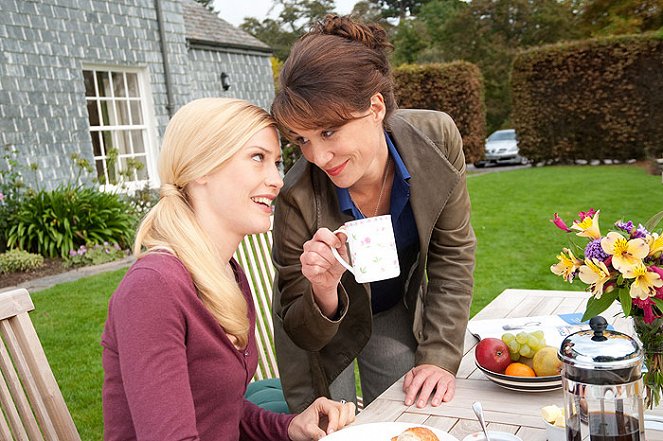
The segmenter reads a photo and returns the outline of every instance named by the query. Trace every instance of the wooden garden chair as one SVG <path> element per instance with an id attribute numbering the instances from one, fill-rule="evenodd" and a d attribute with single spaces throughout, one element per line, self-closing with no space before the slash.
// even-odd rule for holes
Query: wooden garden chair
<path id="1" fill-rule="evenodd" d="M 257 314 L 256 321 L 256 339 L 259 352 L 258 366 L 253 379 L 255 381 L 278 378 L 279 375 L 274 347 L 272 312 L 272 288 L 275 275 L 275 269 L 271 258 L 272 242 L 273 244 L 271 228 L 268 232 L 246 236 L 240 244 L 235 254 L 235 258 L 245 271 L 252 292 Z M 358 395 L 358 407 L 362 409 L 362 399 Z"/>
<path id="2" fill-rule="evenodd" d="M 35 308 L 26 289 L 17 289 L 0 293 L 0 425 L 0 439 L 9 441 L 13 440 L 48 441 L 80 441 L 80 437 L 52 372 L 30 318 L 27 313 Z"/>

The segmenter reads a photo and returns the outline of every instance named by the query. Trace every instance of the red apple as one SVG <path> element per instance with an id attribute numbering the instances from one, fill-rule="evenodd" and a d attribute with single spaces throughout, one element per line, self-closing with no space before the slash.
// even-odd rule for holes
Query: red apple
<path id="1" fill-rule="evenodd" d="M 475 357 L 478 364 L 487 370 L 498 373 L 503 373 L 507 367 L 511 362 L 508 346 L 502 340 L 495 338 L 485 338 L 480 341 L 475 348 Z"/>

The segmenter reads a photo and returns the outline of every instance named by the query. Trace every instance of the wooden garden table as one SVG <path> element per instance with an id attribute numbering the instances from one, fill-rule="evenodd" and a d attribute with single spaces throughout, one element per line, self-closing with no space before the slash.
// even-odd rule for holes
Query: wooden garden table
<path id="1" fill-rule="evenodd" d="M 469 434 L 481 430 L 472 410 L 472 403 L 480 400 L 490 430 L 497 430 L 517 434 L 523 441 L 543 441 L 547 438 L 543 420 L 539 413 L 542 406 L 554 404 L 562 407 L 563 398 L 561 389 L 547 392 L 522 392 L 507 390 L 488 380 L 475 366 L 474 347 L 479 341 L 466 331 L 463 356 L 457 377 L 455 398 L 450 402 L 436 407 L 429 406 L 419 409 L 414 406 L 404 406 L 403 377 L 399 380 L 362 411 L 357 417 L 355 424 L 396 421 L 423 424 L 446 431 L 460 440 Z M 587 294 L 582 292 L 506 289 L 471 320 L 548 315 L 578 312 L 584 311 Z M 628 331 L 628 324 L 623 318 L 613 318 L 620 308 L 616 304 L 603 316 L 619 330 Z M 663 441 L 663 431 L 646 431 L 647 441 Z M 645 412 L 663 416 L 663 405 L 653 410 Z"/>

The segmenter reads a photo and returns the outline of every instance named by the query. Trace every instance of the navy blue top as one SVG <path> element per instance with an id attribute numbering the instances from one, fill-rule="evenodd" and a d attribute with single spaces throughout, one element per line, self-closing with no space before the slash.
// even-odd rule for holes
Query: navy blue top
<path id="1" fill-rule="evenodd" d="M 417 255 L 419 251 L 419 239 L 414 216 L 410 203 L 410 187 L 409 183 L 410 175 L 404 163 L 387 132 L 385 132 L 389 153 L 395 163 L 395 169 L 390 200 L 390 213 L 394 231 L 400 267 L 400 275 L 394 278 L 371 283 L 371 301 L 373 314 L 390 309 L 402 299 L 405 291 L 405 283 L 412 267 L 416 262 Z M 336 187 L 340 210 L 345 213 L 351 215 L 356 219 L 361 219 L 365 217 L 354 203 L 347 188 Z"/>

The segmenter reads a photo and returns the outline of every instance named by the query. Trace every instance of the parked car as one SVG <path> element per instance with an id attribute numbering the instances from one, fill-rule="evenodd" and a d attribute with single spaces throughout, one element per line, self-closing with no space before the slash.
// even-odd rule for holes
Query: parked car
<path id="1" fill-rule="evenodd" d="M 488 164 L 526 164 L 529 162 L 527 158 L 519 155 L 518 143 L 516 134 L 514 128 L 494 131 L 486 140 L 484 158 L 474 163 L 476 167 L 481 168 Z"/>

